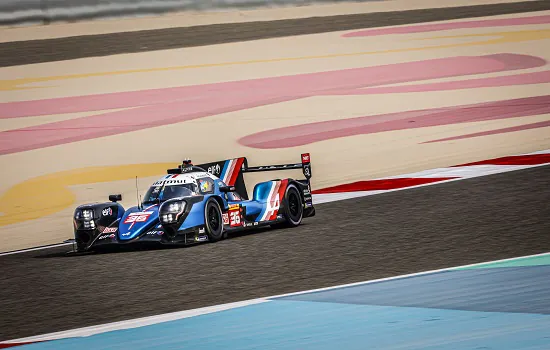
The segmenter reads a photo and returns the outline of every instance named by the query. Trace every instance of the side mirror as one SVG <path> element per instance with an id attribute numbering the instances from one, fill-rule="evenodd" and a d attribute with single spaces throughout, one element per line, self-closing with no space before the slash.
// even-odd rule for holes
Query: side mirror
<path id="1" fill-rule="evenodd" d="M 219 188 L 220 192 L 225 193 L 231 192 L 235 191 L 235 187 L 233 186 L 220 186 Z"/>
<path id="2" fill-rule="evenodd" d="M 122 199 L 122 195 L 120 194 L 112 194 L 114 195 L 109 195 L 109 201 L 114 202 L 121 201 Z"/>

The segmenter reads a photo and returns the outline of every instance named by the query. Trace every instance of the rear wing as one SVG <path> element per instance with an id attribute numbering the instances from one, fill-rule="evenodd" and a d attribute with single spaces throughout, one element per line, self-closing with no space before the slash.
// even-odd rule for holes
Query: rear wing
<path id="1" fill-rule="evenodd" d="M 306 181 L 309 183 L 312 176 L 310 160 L 311 160 L 309 153 L 302 153 L 301 156 L 301 163 L 286 164 L 276 165 L 272 165 L 249 167 L 247 164 L 245 158 L 245 167 L 242 172 L 253 172 L 276 171 L 294 169 L 300 169 L 301 167 L 303 173 L 306 178 Z"/>
<path id="2" fill-rule="evenodd" d="M 235 187 L 235 191 L 244 199 L 248 199 L 246 188 L 243 175 L 245 173 L 275 171 L 297 169 L 301 169 L 306 179 L 302 182 L 310 188 L 310 179 L 312 176 L 310 153 L 303 153 L 301 156 L 301 163 L 255 166 L 249 166 L 246 157 L 242 157 L 197 165 L 199 167 L 204 169 L 208 172 L 220 178 L 226 185 Z"/>

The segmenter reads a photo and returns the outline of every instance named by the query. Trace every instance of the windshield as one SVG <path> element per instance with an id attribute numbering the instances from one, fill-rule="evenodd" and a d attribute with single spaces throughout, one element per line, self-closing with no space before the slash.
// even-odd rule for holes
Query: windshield
<path id="1" fill-rule="evenodd" d="M 196 185 L 191 183 L 186 184 L 165 186 L 159 185 L 150 187 L 146 194 L 144 198 L 143 203 L 150 203 L 155 202 L 158 198 L 161 201 L 163 201 L 174 198 L 188 196 L 196 195 Z"/>

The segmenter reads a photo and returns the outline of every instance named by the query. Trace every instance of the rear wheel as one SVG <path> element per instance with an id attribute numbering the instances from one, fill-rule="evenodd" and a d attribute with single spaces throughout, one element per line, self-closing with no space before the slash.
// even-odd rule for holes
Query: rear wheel
<path id="1" fill-rule="evenodd" d="M 217 201 L 213 199 L 209 199 L 205 206 L 205 220 L 206 232 L 208 236 L 210 242 L 214 242 L 218 241 L 222 238 L 223 232 L 223 225 L 222 214 L 220 206 Z"/>
<path id="2" fill-rule="evenodd" d="M 301 222 L 303 217 L 303 211 L 304 209 L 302 199 L 299 191 L 295 185 L 291 184 L 287 187 L 284 199 L 284 206 L 282 209 L 282 213 L 285 218 L 285 222 L 280 226 L 285 227 L 294 227 L 299 226 Z"/>

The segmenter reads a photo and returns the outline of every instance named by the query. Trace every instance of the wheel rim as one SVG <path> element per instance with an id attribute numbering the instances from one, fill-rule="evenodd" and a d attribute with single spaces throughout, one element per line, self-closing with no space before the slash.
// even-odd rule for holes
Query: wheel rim
<path id="1" fill-rule="evenodd" d="M 208 212 L 209 222 L 210 228 L 213 230 L 211 231 L 216 231 L 219 229 L 220 221 L 216 211 L 214 207 L 210 207 Z"/>
<path id="2" fill-rule="evenodd" d="M 292 217 L 296 217 L 299 216 L 300 212 L 300 206 L 298 196 L 293 192 L 292 191 L 289 195 L 288 201 L 289 205 L 289 211 Z"/>

